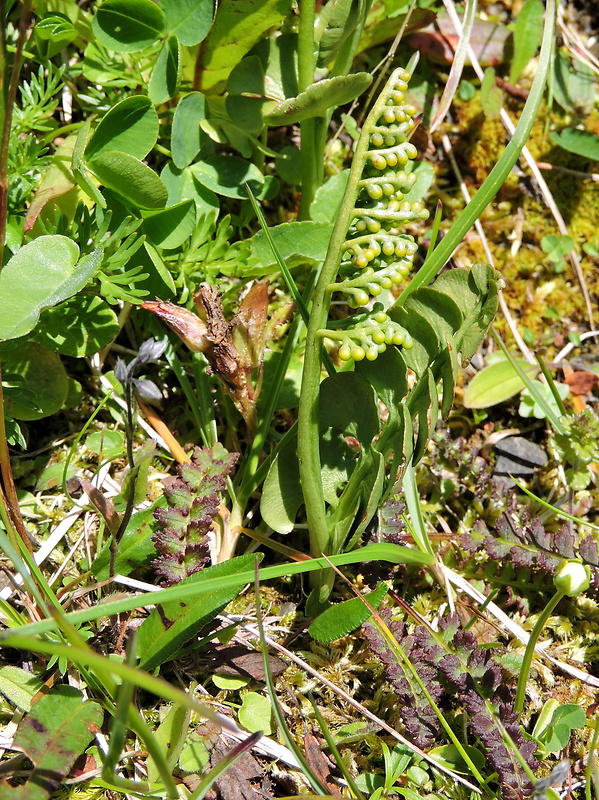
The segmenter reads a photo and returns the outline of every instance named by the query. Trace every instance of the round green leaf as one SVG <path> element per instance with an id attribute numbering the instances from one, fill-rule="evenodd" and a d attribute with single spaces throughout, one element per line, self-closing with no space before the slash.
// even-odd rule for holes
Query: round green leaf
<path id="1" fill-rule="evenodd" d="M 105 301 L 96 296 L 80 294 L 70 300 L 44 312 L 41 318 L 39 327 L 36 333 L 36 339 L 50 349 L 62 354 L 77 357 L 89 356 L 97 352 L 109 344 L 119 332 L 119 325 L 115 313 Z"/>
<path id="2" fill-rule="evenodd" d="M 89 163 L 90 168 L 102 184 L 113 189 L 125 198 L 137 206 L 143 208 L 161 208 L 165 205 L 167 197 L 167 191 L 157 174 L 140 160 L 126 153 L 115 151 L 108 151 L 101 154 Z"/>
<path id="3" fill-rule="evenodd" d="M 560 133 L 551 132 L 550 137 L 552 142 L 567 151 L 592 160 L 599 161 L 599 136 L 595 133 L 585 130 L 581 130 L 574 128 L 566 128 Z"/>
<path id="4" fill-rule="evenodd" d="M 162 171 L 160 176 L 168 191 L 168 205 L 174 205 L 184 200 L 193 199 L 199 212 L 203 214 L 219 207 L 219 200 L 215 193 L 201 184 L 195 179 L 191 169 L 187 167 L 181 170 L 177 169 L 173 162 L 168 162 Z"/>
<path id="5" fill-rule="evenodd" d="M 106 460 L 121 457 L 125 452 L 125 442 L 123 434 L 119 431 L 107 429 L 102 429 L 92 433 L 86 438 L 85 443 L 86 448 L 99 455 L 101 454 L 102 458 Z"/>
<path id="6" fill-rule="evenodd" d="M 187 46 L 192 46 L 197 44 L 205 38 L 209 31 L 213 21 L 215 6 L 214 0 L 160 0 L 160 5 L 165 16 L 167 29 L 171 34 L 175 34 L 181 43 Z"/>
<path id="7" fill-rule="evenodd" d="M 35 420 L 56 413 L 63 405 L 67 397 L 69 385 L 68 377 L 59 356 L 38 343 L 30 341 L 21 343 L 3 353 L 3 370 L 20 375 L 23 379 L 23 387 L 34 392 L 38 410 L 34 410 L 12 401 L 10 397 L 6 399 L 5 410 L 8 417 L 23 420 Z"/>
<path id="8" fill-rule="evenodd" d="M 247 730 L 251 732 L 261 731 L 268 735 L 274 732 L 271 703 L 267 697 L 254 692 L 249 692 L 244 695 L 243 701 L 238 713 L 238 719 L 240 724 Z"/>
<path id="9" fill-rule="evenodd" d="M 193 232 L 196 220 L 196 210 L 194 200 L 187 200 L 163 210 L 146 213 L 143 225 L 143 230 L 152 243 L 165 249 L 173 249 L 179 247 Z"/>
<path id="10" fill-rule="evenodd" d="M 244 182 L 248 182 L 254 194 L 259 194 L 264 181 L 264 177 L 257 167 L 250 162 L 234 156 L 214 156 L 193 165 L 189 168 L 200 183 L 218 194 L 234 198 L 247 198 Z"/>
<path id="11" fill-rule="evenodd" d="M 522 390 L 526 386 L 510 362 L 505 359 L 486 367 L 474 376 L 465 390 L 463 403 L 466 408 L 485 408 L 505 401 Z M 533 378 L 538 371 L 538 367 L 522 360 L 516 360 L 520 367 L 529 378 Z"/>
<path id="12" fill-rule="evenodd" d="M 251 679 L 249 676 L 231 676 L 231 675 L 215 673 L 211 676 L 214 683 L 220 690 L 235 691 L 248 685 Z"/>
<path id="13" fill-rule="evenodd" d="M 150 152 L 157 140 L 159 127 L 158 117 L 151 100 L 147 96 L 137 95 L 128 98 L 117 104 L 103 117 L 86 147 L 85 156 L 87 160 L 92 160 L 109 151 L 118 151 L 126 153 L 139 159 L 143 159 Z"/>
<path id="14" fill-rule="evenodd" d="M 98 268 L 102 255 L 99 248 L 76 265 L 80 249 L 72 240 L 60 235 L 41 236 L 20 248 L 8 262 L 0 274 L 0 340 L 19 338 L 29 333 L 37 322 L 41 311 L 58 303 L 82 289 Z"/>
<path id="15" fill-rule="evenodd" d="M 107 48 L 119 52 L 133 52 L 144 49 L 154 43 L 164 31 L 165 23 L 164 15 L 158 6 L 150 0 L 106 0 L 97 11 L 92 23 L 92 29 L 99 42 Z"/>

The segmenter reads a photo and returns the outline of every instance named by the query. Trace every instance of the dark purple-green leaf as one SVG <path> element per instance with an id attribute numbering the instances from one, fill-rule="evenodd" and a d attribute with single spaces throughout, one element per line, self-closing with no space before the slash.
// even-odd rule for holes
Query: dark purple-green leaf
<path id="1" fill-rule="evenodd" d="M 14 740 L 14 749 L 24 753 L 35 765 L 26 784 L 14 788 L 6 783 L 0 784 L 0 800 L 45 800 L 56 791 L 62 780 L 69 772 L 78 756 L 83 753 L 102 724 L 104 712 L 96 702 L 84 701 L 82 693 L 73 687 L 65 685 L 57 685 L 36 702 L 29 713 L 20 724 Z"/>

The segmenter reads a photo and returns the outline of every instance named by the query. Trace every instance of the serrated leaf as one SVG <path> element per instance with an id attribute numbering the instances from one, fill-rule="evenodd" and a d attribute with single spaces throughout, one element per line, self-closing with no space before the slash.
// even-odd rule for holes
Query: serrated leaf
<path id="1" fill-rule="evenodd" d="M 102 184 L 114 190 L 140 208 L 163 208 L 167 198 L 167 191 L 157 174 L 140 160 L 126 153 L 117 151 L 108 151 L 102 153 L 96 158 L 89 162 L 89 166 Z"/>
<path id="2" fill-rule="evenodd" d="M 148 86 L 148 96 L 152 103 L 156 105 L 163 103 L 172 98 L 176 94 L 179 76 L 180 54 L 180 46 L 177 37 L 172 34 L 164 43 L 153 69 Z"/>
<path id="3" fill-rule="evenodd" d="M 181 44 L 188 46 L 194 46 L 203 40 L 208 33 L 213 22 L 215 6 L 214 0 L 160 0 L 159 4 L 165 16 L 167 32 L 176 35 Z"/>
<path id="4" fill-rule="evenodd" d="M 466 388 L 463 401 L 466 408 L 486 408 L 505 401 L 522 390 L 525 385 L 509 360 L 503 360 L 486 367 L 474 376 Z M 527 376 L 532 379 L 538 371 L 538 367 L 523 360 L 515 360 Z"/>
<path id="5" fill-rule="evenodd" d="M 90 161 L 110 151 L 120 151 L 141 160 L 150 152 L 157 140 L 159 125 L 158 117 L 150 99 L 142 95 L 136 95 L 127 98 L 116 105 L 103 117 L 90 139 L 85 150 L 85 158 Z"/>
<path id="6" fill-rule="evenodd" d="M 32 698 L 42 689 L 43 685 L 42 681 L 33 674 L 13 665 L 5 665 L 0 667 L 0 693 L 13 705 L 21 710 L 26 712 L 30 710 Z"/>
<path id="7" fill-rule="evenodd" d="M 0 340 L 14 339 L 28 334 L 35 326 L 43 309 L 50 307 L 66 299 L 82 289 L 96 272 L 101 262 L 102 253 L 99 247 L 78 263 L 79 248 L 71 239 L 60 235 L 41 236 L 20 248 L 7 263 L 0 274 Z"/>
<path id="8" fill-rule="evenodd" d="M 354 74 L 326 79 L 313 84 L 294 98 L 290 98 L 281 103 L 275 103 L 271 109 L 266 104 L 263 110 L 263 116 L 266 123 L 272 126 L 293 124 L 313 117 L 324 116 L 329 108 L 336 107 L 352 101 L 362 94 L 372 81 L 372 76 L 367 73 L 354 73 Z"/>
<path id="9" fill-rule="evenodd" d="M 513 45 L 514 55 L 510 68 L 510 82 L 515 83 L 536 53 L 542 39 L 543 21 L 545 10 L 541 0 L 526 0 L 516 18 L 513 35 Z"/>
<path id="10" fill-rule="evenodd" d="M 140 627 L 138 633 L 139 669 L 150 670 L 175 657 L 182 646 L 209 622 L 237 595 L 241 586 L 246 582 L 244 577 L 237 585 L 223 589 L 215 589 L 195 597 L 190 603 L 176 602 L 166 603 L 153 611 Z M 188 584 L 196 585 L 206 579 L 232 576 L 250 569 L 255 560 L 255 554 L 248 554 L 208 568 L 181 581 L 179 585 Z"/>
<path id="11" fill-rule="evenodd" d="M 63 779 L 69 772 L 78 756 L 84 751 L 101 727 L 103 720 L 103 710 L 97 703 L 84 699 L 82 693 L 73 687 L 65 685 L 59 685 L 52 688 L 47 695 L 41 697 L 20 724 L 14 739 L 13 748 L 26 754 L 33 763 L 34 768 L 26 784 L 16 787 L 3 783 L 0 787 L 0 800 L 46 800 L 58 787 Z"/>
<path id="12" fill-rule="evenodd" d="M 165 25 L 165 18 L 159 7 L 150 0 L 105 0 L 97 10 L 92 22 L 92 30 L 98 41 L 108 49 L 118 52 L 135 52 L 143 49 L 153 44 L 163 33 Z"/>
<path id="13" fill-rule="evenodd" d="M 322 642 L 331 642 L 344 636 L 357 628 L 371 617 L 371 611 L 360 598 L 354 598 L 329 607 L 312 622 L 307 631 L 316 640 Z M 377 609 L 388 591 L 388 586 L 381 582 L 374 591 L 365 596 L 371 606 Z"/>
<path id="14" fill-rule="evenodd" d="M 599 161 L 599 136 L 595 133 L 585 130 L 581 130 L 574 128 L 565 128 L 561 133 L 551 132 L 550 137 L 552 142 L 567 151 L 592 160 Z"/>

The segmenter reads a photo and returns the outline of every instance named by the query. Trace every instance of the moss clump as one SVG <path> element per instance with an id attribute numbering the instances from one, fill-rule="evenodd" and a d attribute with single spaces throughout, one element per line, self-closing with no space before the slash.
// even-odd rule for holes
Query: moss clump
<path id="1" fill-rule="evenodd" d="M 555 339 L 558 345 L 571 329 L 588 329 L 587 309 L 578 279 L 569 264 L 563 272 L 557 271 L 541 247 L 543 236 L 559 234 L 557 224 L 534 182 L 525 176 L 514 170 L 500 191 L 496 200 L 483 216 L 484 229 L 493 258 L 506 283 L 505 298 L 520 327 L 529 329 L 530 341 L 550 346 Z M 594 261 L 581 250 L 585 242 L 596 242 L 599 228 L 599 194 L 592 180 L 555 169 L 542 173 L 574 240 L 588 290 L 591 295 L 599 293 L 599 278 Z M 485 117 L 478 95 L 470 101 L 456 103 L 461 136 L 454 141 L 455 152 L 472 193 L 486 178 L 502 153 L 508 139 L 500 120 Z M 528 146 L 535 160 L 551 163 L 555 167 L 587 174 L 597 169 L 596 163 L 567 152 L 553 145 L 547 135 L 547 111 L 535 121 Z M 485 255 L 478 236 L 472 233 L 466 239 L 457 259 L 469 262 L 484 259 Z M 571 123 L 561 113 L 552 111 L 549 116 L 550 123 L 558 130 Z M 599 113 L 595 112 L 584 122 L 588 130 L 599 129 Z M 521 106 L 513 104 L 512 115 L 514 119 L 521 113 Z"/>

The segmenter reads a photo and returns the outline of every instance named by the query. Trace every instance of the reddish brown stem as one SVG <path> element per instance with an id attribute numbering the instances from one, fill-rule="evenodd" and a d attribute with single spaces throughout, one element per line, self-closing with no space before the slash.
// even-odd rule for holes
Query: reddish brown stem
<path id="1" fill-rule="evenodd" d="M 8 154 L 12 115 L 18 89 L 23 50 L 30 22 L 32 0 L 23 0 L 17 43 L 11 72 L 9 77 L 5 30 L 6 18 L 6 0 L 0 0 L 0 269 L 2 262 L 6 232 L 8 193 Z M 21 514 L 12 472 L 4 419 L 4 402 L 0 366 L 0 474 L 8 511 L 13 525 L 31 553 L 31 543 Z"/>

